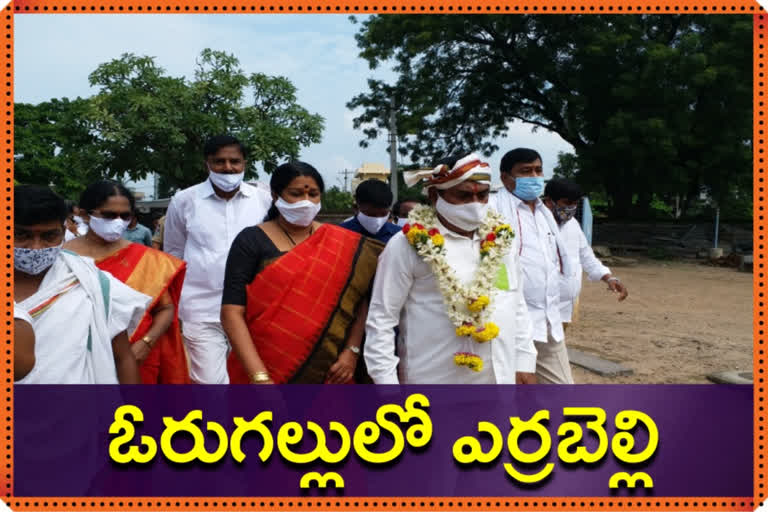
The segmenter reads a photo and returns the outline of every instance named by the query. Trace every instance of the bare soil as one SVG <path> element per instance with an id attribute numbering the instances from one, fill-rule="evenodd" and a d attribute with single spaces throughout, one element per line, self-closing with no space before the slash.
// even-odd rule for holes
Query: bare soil
<path id="1" fill-rule="evenodd" d="M 679 261 L 642 260 L 634 267 L 619 267 L 611 269 L 628 287 L 629 297 L 619 304 L 614 294 L 606 290 L 606 284 L 589 282 L 585 277 L 576 319 L 566 330 L 566 343 L 570 346 L 622 364 L 634 370 L 633 376 L 603 377 L 573 365 L 575 383 L 633 383 L 637 384 L 708 383 L 707 374 L 726 371 L 752 372 L 753 359 L 753 274 L 735 270 Z"/>

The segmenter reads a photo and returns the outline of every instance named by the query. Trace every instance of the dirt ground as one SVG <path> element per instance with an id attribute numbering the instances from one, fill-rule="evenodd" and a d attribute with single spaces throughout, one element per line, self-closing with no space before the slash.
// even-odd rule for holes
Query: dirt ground
<path id="1" fill-rule="evenodd" d="M 633 376 L 603 377 L 573 365 L 575 383 L 707 383 L 706 374 L 732 370 L 752 372 L 753 352 L 752 326 L 753 316 L 753 275 L 730 268 L 720 268 L 685 262 L 642 260 L 635 267 L 615 267 L 611 271 L 627 285 L 630 296 L 622 303 L 617 302 L 615 295 L 607 291 L 605 284 L 589 282 L 585 277 L 576 321 L 566 330 L 566 343 L 570 346 L 622 364 L 634 370 Z"/>

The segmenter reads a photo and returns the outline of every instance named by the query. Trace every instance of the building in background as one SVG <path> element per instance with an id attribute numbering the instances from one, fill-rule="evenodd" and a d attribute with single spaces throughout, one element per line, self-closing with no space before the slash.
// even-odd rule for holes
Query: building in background
<path id="1" fill-rule="evenodd" d="M 351 182 L 351 190 L 354 191 L 361 182 L 371 179 L 377 179 L 384 182 L 388 182 L 390 170 L 386 165 L 377 163 L 363 163 L 360 168 L 356 169 L 355 174 Z"/>

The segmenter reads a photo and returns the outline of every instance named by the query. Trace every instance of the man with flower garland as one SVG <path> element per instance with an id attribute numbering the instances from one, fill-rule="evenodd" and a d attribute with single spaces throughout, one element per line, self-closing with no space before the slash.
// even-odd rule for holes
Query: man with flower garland
<path id="1" fill-rule="evenodd" d="M 376 384 L 497 384 L 534 383 L 536 353 L 530 332 L 530 322 L 521 287 L 522 279 L 518 256 L 512 249 L 516 231 L 496 213 L 489 210 L 490 168 L 475 154 L 462 158 L 448 158 L 431 170 L 404 172 L 405 182 L 409 187 L 421 182 L 428 192 L 431 205 L 414 208 L 401 232 L 392 237 L 379 259 L 367 320 L 364 356 L 369 374 Z M 399 329 L 396 356 L 394 329 L 397 325 Z"/>

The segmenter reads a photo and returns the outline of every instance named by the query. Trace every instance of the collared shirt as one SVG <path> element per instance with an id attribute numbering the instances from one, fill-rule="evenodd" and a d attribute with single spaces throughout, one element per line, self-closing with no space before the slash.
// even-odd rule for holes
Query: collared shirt
<path id="1" fill-rule="evenodd" d="M 560 225 L 560 234 L 568 250 L 568 256 L 572 262 L 570 276 L 561 275 L 561 289 L 560 296 L 562 321 L 571 322 L 574 302 L 580 293 L 582 282 L 582 270 L 586 272 L 590 281 L 597 281 L 610 272 L 609 268 L 603 265 L 595 255 L 576 219 L 571 219 L 565 223 Z"/>
<path id="2" fill-rule="evenodd" d="M 380 241 L 385 244 L 397 233 L 403 229 L 388 221 L 377 233 L 373 234 L 367 231 L 362 225 L 356 216 L 341 223 L 339 226 Z"/>
<path id="3" fill-rule="evenodd" d="M 506 219 L 516 232 L 517 243 L 515 248 L 519 253 L 523 276 L 523 289 L 532 324 L 533 339 L 545 343 L 548 339 L 548 333 L 558 342 L 565 339 L 560 311 L 560 291 L 561 263 L 555 235 L 550 226 L 554 224 L 545 217 L 551 213 L 541 200 L 537 199 L 533 211 L 524 201 L 509 193 L 517 215 L 517 219 Z M 494 201 L 491 207 L 495 207 Z"/>
<path id="4" fill-rule="evenodd" d="M 536 351 L 530 333 L 530 323 L 522 291 L 518 257 L 512 250 L 504 259 L 509 290 L 493 292 L 491 306 L 493 310 L 490 320 L 500 327 L 499 337 L 485 343 L 477 343 L 469 338 L 456 336 L 455 327 L 448 316 L 443 298 L 429 264 L 425 263 L 401 232 L 392 237 L 379 258 L 366 327 L 364 356 L 369 374 L 376 384 L 474 384 L 515 383 L 515 372 L 535 372 Z M 480 239 L 461 236 L 438 224 L 438 228 L 444 236 L 447 262 L 465 285 L 472 279 L 480 259 Z M 471 351 L 484 359 L 484 369 L 479 372 L 456 366 L 453 360 L 454 352 Z M 394 328 L 399 325 L 396 356 L 394 349 Z"/>
<path id="5" fill-rule="evenodd" d="M 187 262 L 187 269 L 182 291 L 179 316 L 183 322 L 219 322 L 226 259 L 233 240 L 246 227 L 262 223 L 271 204 L 271 198 L 266 191 L 243 182 L 238 192 L 227 201 L 216 194 L 209 179 L 199 184 L 178 192 L 171 200 L 166 215 L 163 245 L 166 252 Z"/>
<path id="6" fill-rule="evenodd" d="M 149 247 L 152 247 L 152 233 L 150 229 L 143 225 L 137 223 L 133 229 L 129 228 L 123 233 L 123 238 L 132 242 L 142 244 Z"/>

